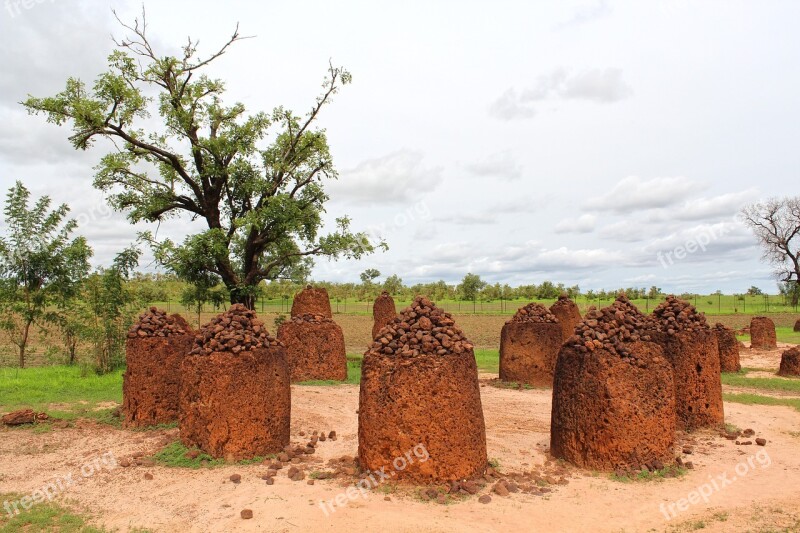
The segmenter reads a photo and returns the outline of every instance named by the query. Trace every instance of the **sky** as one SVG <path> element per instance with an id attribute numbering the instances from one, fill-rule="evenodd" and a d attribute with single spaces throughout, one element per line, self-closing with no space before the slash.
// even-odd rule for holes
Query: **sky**
<path id="1" fill-rule="evenodd" d="M 356 261 L 316 261 L 313 279 L 357 283 L 361 271 L 376 267 L 384 278 L 395 273 L 407 284 L 440 280 L 455 283 L 470 271 L 492 283 L 527 284 L 550 280 L 586 290 L 657 286 L 668 292 L 742 292 L 752 285 L 775 294 L 777 285 L 752 233 L 736 218 L 741 207 L 769 197 L 795 195 L 800 175 L 800 31 L 800 2 L 727 0 L 579 1 L 272 2 L 145 1 L 150 39 L 163 55 L 175 54 L 189 35 L 200 41 L 200 55 L 212 52 L 230 36 L 238 21 L 241 34 L 254 37 L 236 43 L 207 73 L 226 81 L 226 103 L 240 101 L 253 113 L 281 105 L 303 114 L 312 106 L 330 62 L 348 68 L 354 78 L 323 111 L 318 124 L 326 129 L 339 179 L 328 184 L 327 224 L 346 214 L 353 219 L 353 228 L 387 240 L 390 249 Z M 111 12 L 130 22 L 143 7 L 139 1 L 0 0 L 0 188 L 5 191 L 21 179 L 35 196 L 49 195 L 55 203 L 67 203 L 95 252 L 94 264 L 105 265 L 146 228 L 180 241 L 194 226 L 183 220 L 133 226 L 106 205 L 102 194 L 92 188 L 93 169 L 107 149 L 101 145 L 84 152 L 74 150 L 67 139 L 71 129 L 48 124 L 42 116 L 29 116 L 19 103 L 28 96 L 50 96 L 60 91 L 70 75 L 90 83 L 105 70 L 115 37 L 126 35 Z M 159 270 L 147 252 L 140 268 Z"/>

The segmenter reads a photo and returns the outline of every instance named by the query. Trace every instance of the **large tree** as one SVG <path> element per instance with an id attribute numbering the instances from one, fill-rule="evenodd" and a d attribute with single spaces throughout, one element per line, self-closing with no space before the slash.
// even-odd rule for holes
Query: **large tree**
<path id="1" fill-rule="evenodd" d="M 93 186 L 107 193 L 111 206 L 126 213 L 132 223 L 143 221 L 156 222 L 179 216 L 203 220 L 203 229 L 186 237 L 183 242 L 157 241 L 148 233 L 142 236 L 152 244 L 159 262 L 187 281 L 207 288 L 224 282 L 232 302 L 251 306 L 260 281 L 284 278 L 300 279 L 306 276 L 316 256 L 358 258 L 375 250 L 364 233 L 352 233 L 348 216 L 338 217 L 334 232 L 321 236 L 322 217 L 327 198 L 322 182 L 337 178 L 325 132 L 314 126 L 321 110 L 351 77 L 347 70 L 330 65 L 319 96 L 304 117 L 280 106 L 268 113 L 247 114 L 244 104 L 223 105 L 224 83 L 204 74 L 212 62 L 227 52 L 230 46 L 242 39 L 237 29 L 224 45 L 207 57 L 198 57 L 196 41 L 189 40 L 178 57 L 158 54 L 148 38 L 144 10 L 140 20 L 122 25 L 130 35 L 119 41 L 109 57 L 109 70 L 98 77 L 91 89 L 79 79 L 68 78 L 65 91 L 48 98 L 30 97 L 23 103 L 30 113 L 44 113 L 48 121 L 59 125 L 69 123 L 73 130 L 70 140 L 76 149 L 86 150 L 99 138 L 111 140 L 114 149 L 100 159 Z M 154 122 L 145 119 L 157 113 L 159 127 L 147 129 Z M 258 68 L 254 62 L 247 68 Z"/>
<path id="2" fill-rule="evenodd" d="M 64 204 L 50 211 L 51 199 L 45 196 L 29 206 L 30 192 L 19 180 L 9 191 L 4 211 L 4 236 L 0 237 L 0 329 L 4 330 L 18 350 L 19 367 L 25 367 L 26 353 L 32 326 L 43 327 L 48 324 L 57 323 L 60 317 L 54 306 L 69 298 L 77 292 L 81 280 L 88 274 L 91 251 L 83 237 L 69 238 L 77 225 L 74 220 L 64 220 L 70 209 Z"/>
<path id="3" fill-rule="evenodd" d="M 755 234 L 763 251 L 763 258 L 775 267 L 775 274 L 779 281 L 792 285 L 800 284 L 800 196 L 795 197 L 775 198 L 745 207 L 741 213 L 742 218 Z M 797 305 L 798 294 L 797 290 L 792 290 L 792 304 Z"/>

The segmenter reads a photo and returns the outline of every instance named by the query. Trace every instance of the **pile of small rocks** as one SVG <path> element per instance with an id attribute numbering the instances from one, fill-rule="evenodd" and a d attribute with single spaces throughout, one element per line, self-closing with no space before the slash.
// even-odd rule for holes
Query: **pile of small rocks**
<path id="1" fill-rule="evenodd" d="M 642 334 L 647 324 L 647 318 L 630 302 L 626 296 L 621 294 L 613 304 L 600 310 L 591 307 L 582 321 L 576 326 L 575 334 L 568 338 L 565 344 L 573 346 L 581 353 L 591 352 L 601 348 L 624 357 L 632 357 L 628 344 L 639 341 L 651 341 L 650 336 Z"/>
<path id="2" fill-rule="evenodd" d="M 666 300 L 657 306 L 653 311 L 652 326 L 654 330 L 671 335 L 681 332 L 695 332 L 709 329 L 704 313 L 697 312 L 696 308 L 687 301 L 679 299 L 673 295 L 669 295 Z"/>
<path id="3" fill-rule="evenodd" d="M 558 323 L 559 321 L 557 317 L 546 307 L 537 303 L 529 303 L 529 304 L 519 309 L 515 314 L 510 321 L 513 322 L 531 322 Z"/>
<path id="4" fill-rule="evenodd" d="M 130 328 L 127 335 L 128 338 L 147 337 L 166 337 L 174 335 L 182 335 L 188 333 L 181 323 L 176 320 L 174 316 L 167 315 L 166 312 L 155 307 L 150 307 L 148 311 L 140 315 L 139 321 Z"/>
<path id="5" fill-rule="evenodd" d="M 269 334 L 263 322 L 257 319 L 254 311 L 247 309 L 243 304 L 234 304 L 225 312 L 214 318 L 207 324 L 202 327 L 196 336 L 194 346 L 190 353 L 192 354 L 209 355 L 214 352 L 231 352 L 235 354 L 261 347 L 279 346 L 280 342 Z"/>
<path id="6" fill-rule="evenodd" d="M 404 310 L 391 322 L 381 330 L 379 335 L 371 345 L 365 354 L 380 354 L 403 357 L 415 357 L 421 355 L 445 355 L 451 353 L 460 354 L 472 349 L 473 345 L 456 325 L 451 315 L 438 308 L 426 297 L 418 296 L 409 307 Z"/>

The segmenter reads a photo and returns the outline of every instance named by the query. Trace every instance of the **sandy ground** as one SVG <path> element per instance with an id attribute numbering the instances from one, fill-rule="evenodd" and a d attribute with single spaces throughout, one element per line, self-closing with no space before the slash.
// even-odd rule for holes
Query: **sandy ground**
<path id="1" fill-rule="evenodd" d="M 270 487 L 260 477 L 267 471 L 264 465 L 238 465 L 192 470 L 152 466 L 115 467 L 101 459 L 110 452 L 118 461 L 138 452 L 148 456 L 176 438 L 177 430 L 133 432 L 87 422 L 41 434 L 28 430 L 0 430 L 0 493 L 15 492 L 28 494 L 60 479 L 63 486 L 56 498 L 94 517 L 94 523 L 122 531 L 140 527 L 162 532 L 251 531 L 353 531 L 363 527 L 391 532 L 502 531 L 680 531 L 799 531 L 800 523 L 800 413 L 790 408 L 725 404 L 726 422 L 742 429 L 753 428 L 756 437 L 767 438 L 767 446 L 737 445 L 712 431 L 680 435 L 675 449 L 684 460 L 692 461 L 695 467 L 681 478 L 650 481 L 620 482 L 606 474 L 569 469 L 567 484 L 553 485 L 550 494 L 497 496 L 485 505 L 474 495 L 444 505 L 421 500 L 418 488 L 385 483 L 364 497 L 358 496 L 324 513 L 319 502 L 333 500 L 355 482 L 356 478 L 290 482 L 284 468 Z M 501 473 L 510 474 L 547 468 L 551 396 L 551 390 L 519 390 L 494 387 L 496 375 L 482 374 L 482 400 L 486 420 L 489 457 L 498 461 Z M 358 386 L 347 385 L 331 387 L 292 386 L 292 443 L 306 442 L 299 432 L 336 430 L 339 439 L 322 443 L 304 466 L 306 473 L 322 470 L 329 459 L 357 455 Z M 776 368 L 781 352 L 742 352 L 743 367 Z M 255 518 L 243 521 L 240 510 L 251 509 Z M 233 484 L 228 477 L 236 472 L 242 476 L 241 484 Z M 681 453 L 685 446 L 692 446 L 692 454 Z M 71 475 L 75 483 L 69 486 L 63 481 Z"/>

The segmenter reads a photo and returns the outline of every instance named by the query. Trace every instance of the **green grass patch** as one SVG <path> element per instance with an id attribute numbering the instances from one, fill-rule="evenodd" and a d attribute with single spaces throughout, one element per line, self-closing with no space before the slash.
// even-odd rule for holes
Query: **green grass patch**
<path id="1" fill-rule="evenodd" d="M 739 394 L 723 393 L 723 400 L 725 401 L 750 405 L 781 406 L 788 406 L 800 411 L 800 399 L 792 398 L 777 398 L 752 394 Z"/>
<path id="2" fill-rule="evenodd" d="M 5 510 L 0 508 L 0 533 L 9 533 L 22 531 L 27 532 L 48 532 L 57 531 L 61 533 L 103 533 L 109 530 L 97 528 L 89 525 L 87 517 L 77 514 L 62 506 L 52 502 L 46 502 L 33 505 L 26 510 L 19 506 L 21 512 L 11 518 Z M 23 495 L 15 493 L 0 494 L 0 502 L 12 502 L 21 500 Z"/>
<path id="3" fill-rule="evenodd" d="M 783 378 L 779 377 L 772 378 L 758 377 L 749 378 L 745 373 L 740 372 L 738 373 L 722 373 L 721 378 L 723 384 L 732 386 L 753 388 L 773 391 L 800 392 L 800 379 Z"/>
<path id="4" fill-rule="evenodd" d="M 202 452 L 196 448 L 188 448 L 179 441 L 176 441 L 164 447 L 152 457 L 159 464 L 167 467 L 197 469 L 222 466 L 230 463 L 221 458 L 215 458 Z M 252 458 L 238 461 L 233 464 L 242 465 L 260 464 L 268 457 L 275 457 L 273 456 L 257 456 Z M 199 452 L 197 456 L 193 458 L 187 457 L 187 453 L 191 451 L 195 451 Z"/>
<path id="5" fill-rule="evenodd" d="M 89 409 L 101 402 L 122 402 L 122 369 L 100 376 L 92 372 L 86 372 L 76 366 L 47 366 L 21 369 L 17 368 L 0 368 L 0 411 L 11 411 L 24 408 L 28 408 L 53 414 L 48 409 L 48 404 L 61 403 L 66 404 L 84 402 L 82 406 Z"/>
<path id="6" fill-rule="evenodd" d="M 781 342 L 796 344 L 800 344 L 800 332 L 793 331 L 793 327 L 776 327 L 776 336 L 778 341 Z"/>
<path id="7" fill-rule="evenodd" d="M 684 476 L 688 471 L 687 469 L 676 465 L 670 465 L 658 470 L 652 471 L 642 471 L 624 475 L 619 475 L 616 473 L 611 474 L 611 479 L 617 481 L 625 483 L 634 482 L 662 481 L 668 478 L 678 478 Z"/>
<path id="8" fill-rule="evenodd" d="M 474 349 L 477 365 L 479 370 L 485 372 L 499 373 L 499 351 L 495 349 Z"/>
<path id="9" fill-rule="evenodd" d="M 327 386 L 347 384 L 359 384 L 361 376 L 361 364 L 364 356 L 351 354 L 347 356 L 347 378 L 345 381 L 329 380 L 310 380 L 296 383 L 297 385 L 306 386 Z"/>

